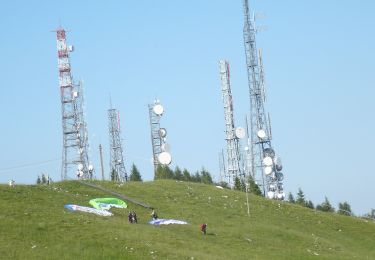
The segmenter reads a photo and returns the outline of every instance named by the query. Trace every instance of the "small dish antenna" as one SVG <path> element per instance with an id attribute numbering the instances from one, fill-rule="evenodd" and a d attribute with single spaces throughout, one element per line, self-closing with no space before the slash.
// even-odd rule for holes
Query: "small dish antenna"
<path id="1" fill-rule="evenodd" d="M 159 116 L 163 114 L 164 110 L 163 106 L 160 104 L 156 104 L 155 106 L 154 104 L 153 111 L 156 115 L 160 115 Z"/>
<path id="2" fill-rule="evenodd" d="M 271 157 L 267 156 L 265 158 L 264 156 L 263 163 L 265 166 L 272 166 L 273 165 L 273 161 Z"/>
<path id="3" fill-rule="evenodd" d="M 243 149 L 246 151 L 250 150 L 249 149 L 249 147 L 247 146 Z"/>
<path id="4" fill-rule="evenodd" d="M 262 129 L 261 129 L 257 132 L 257 136 L 261 139 L 264 139 L 266 136 L 266 134 L 264 130 Z"/>
<path id="5" fill-rule="evenodd" d="M 278 180 L 281 181 L 285 178 L 284 177 L 283 173 L 279 172 L 278 171 L 275 175 Z"/>
<path id="6" fill-rule="evenodd" d="M 273 149 L 271 148 L 265 148 L 263 151 L 263 153 L 264 157 L 268 156 L 273 158 L 275 157 L 275 153 Z"/>
<path id="7" fill-rule="evenodd" d="M 89 165 L 89 171 L 93 171 L 94 168 L 93 165 Z"/>
<path id="8" fill-rule="evenodd" d="M 235 134 L 237 138 L 241 139 L 244 138 L 246 133 L 245 134 L 245 129 L 241 127 L 237 127 L 235 130 Z"/>
<path id="9" fill-rule="evenodd" d="M 83 164 L 78 164 L 78 170 L 81 171 L 83 170 Z"/>
<path id="10" fill-rule="evenodd" d="M 266 175 L 270 175 L 273 171 L 273 170 L 271 166 L 267 166 L 264 168 L 264 172 Z"/>
<path id="11" fill-rule="evenodd" d="M 164 128 L 160 128 L 159 131 L 159 135 L 161 138 L 165 138 L 167 134 L 167 130 Z"/>
<path id="12" fill-rule="evenodd" d="M 163 152 L 159 154 L 158 158 L 159 162 L 163 165 L 168 165 L 170 164 L 172 160 L 171 155 L 167 152 Z"/>
<path id="13" fill-rule="evenodd" d="M 270 191 L 267 193 L 267 197 L 270 199 L 274 199 L 275 195 L 276 194 L 272 191 Z"/>
<path id="14" fill-rule="evenodd" d="M 283 193 L 278 193 L 277 196 L 277 198 L 281 200 L 285 198 L 285 194 L 282 192 Z"/>

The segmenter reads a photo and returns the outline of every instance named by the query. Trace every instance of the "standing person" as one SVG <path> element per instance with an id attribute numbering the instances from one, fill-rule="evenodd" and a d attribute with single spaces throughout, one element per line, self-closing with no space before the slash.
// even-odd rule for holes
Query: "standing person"
<path id="1" fill-rule="evenodd" d="M 134 210 L 133 213 L 133 219 L 134 223 L 137 223 L 137 216 Z"/>
<path id="2" fill-rule="evenodd" d="M 158 217 L 155 211 L 153 209 L 151 215 L 153 219 L 154 220 L 158 219 Z"/>
<path id="3" fill-rule="evenodd" d="M 129 212 L 128 219 L 129 223 L 133 223 L 133 216 L 132 212 Z"/>
<path id="4" fill-rule="evenodd" d="M 205 223 L 201 224 L 200 229 L 201 227 L 201 232 L 205 235 L 206 235 L 206 231 L 207 225 L 208 224 Z"/>

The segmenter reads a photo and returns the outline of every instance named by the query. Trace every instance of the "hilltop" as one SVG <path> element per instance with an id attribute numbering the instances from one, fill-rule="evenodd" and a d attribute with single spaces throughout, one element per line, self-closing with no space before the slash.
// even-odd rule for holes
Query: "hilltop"
<path id="1" fill-rule="evenodd" d="M 115 216 L 103 217 L 85 213 L 70 212 L 64 208 L 64 204 L 75 204 L 89 206 L 88 201 L 93 198 L 104 197 L 111 197 L 111 195 L 73 181 L 55 183 L 49 186 L 39 185 L 18 185 L 13 189 L 5 185 L 0 185 L 0 231 L 0 258 L 11 259 L 311 259 L 318 257 L 326 259 L 375 259 L 375 223 L 362 219 L 317 211 L 284 202 L 269 200 L 249 194 L 250 216 L 247 215 L 246 198 L 245 193 L 202 184 L 168 180 L 150 182 L 132 182 L 121 185 L 108 182 L 94 181 L 95 184 L 112 190 L 148 204 L 155 208 L 160 218 L 171 218 L 187 221 L 189 225 L 153 226 L 148 224 L 151 211 L 128 202 L 128 209 L 111 209 Z M 139 224 L 129 224 L 127 220 L 128 210 L 136 210 Z M 204 222 L 208 223 L 207 236 L 200 234 L 199 225 Z"/>

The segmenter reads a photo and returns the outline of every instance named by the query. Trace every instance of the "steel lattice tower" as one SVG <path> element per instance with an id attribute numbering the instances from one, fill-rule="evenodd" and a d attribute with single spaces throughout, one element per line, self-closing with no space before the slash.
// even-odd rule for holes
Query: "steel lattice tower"
<path id="1" fill-rule="evenodd" d="M 115 109 L 110 108 L 108 111 L 109 133 L 110 141 L 110 175 L 111 173 L 110 179 L 114 181 L 127 181 L 128 179 L 127 173 L 124 164 L 122 144 L 120 136 L 121 129 L 120 128 L 120 121 L 119 112 Z M 114 173 L 114 176 L 111 175 Z"/>
<path id="2" fill-rule="evenodd" d="M 66 31 L 61 27 L 56 30 L 57 36 L 58 66 L 59 74 L 59 83 L 61 95 L 62 118 L 63 138 L 62 166 L 61 177 L 64 180 L 70 176 L 69 172 L 73 169 L 77 171 L 77 175 L 81 178 L 90 179 L 92 178 L 93 168 L 89 163 L 88 148 L 88 139 L 87 128 L 84 117 L 83 108 L 84 103 L 82 82 L 74 83 L 71 72 L 70 57 L 69 53 L 73 51 L 73 46 L 68 46 L 66 42 Z"/>
<path id="3" fill-rule="evenodd" d="M 285 197 L 283 190 L 283 186 L 282 182 L 283 176 L 281 172 L 282 167 L 280 161 L 276 156 L 271 144 L 272 137 L 269 116 L 266 115 L 264 106 L 265 100 L 265 92 L 263 67 L 259 65 L 258 52 L 256 45 L 256 30 L 254 18 L 250 18 L 248 0 L 243 0 L 244 16 L 245 20 L 243 33 L 247 67 L 248 81 L 250 100 L 250 139 L 251 145 L 250 150 L 252 163 L 251 164 L 252 175 L 256 178 L 262 177 L 263 194 L 270 198 L 281 199 Z"/>
<path id="4" fill-rule="evenodd" d="M 227 174 L 228 178 L 233 180 L 237 177 L 239 177 L 242 175 L 241 164 L 240 165 L 241 157 L 239 139 L 236 135 L 236 130 L 234 122 L 233 104 L 230 81 L 230 74 L 229 63 L 222 59 L 219 63 L 220 74 L 221 82 L 222 96 L 224 108 L 225 126 L 225 132 L 227 148 L 226 158 L 227 170 Z"/>
<path id="5" fill-rule="evenodd" d="M 159 160 L 158 155 L 162 152 L 162 148 L 161 148 L 163 141 L 161 136 L 160 135 L 160 122 L 161 114 L 156 114 L 154 110 L 155 105 L 159 105 L 159 103 L 157 100 L 153 103 L 155 104 L 150 104 L 148 105 L 151 134 L 151 139 L 153 155 L 153 159 L 152 157 L 154 168 L 154 175 L 156 175 L 156 171 L 159 164 Z"/>

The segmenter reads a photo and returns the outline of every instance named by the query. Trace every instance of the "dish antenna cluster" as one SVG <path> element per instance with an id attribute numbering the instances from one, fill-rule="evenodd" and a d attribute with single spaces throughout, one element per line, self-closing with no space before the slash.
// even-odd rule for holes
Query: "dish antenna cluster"
<path id="1" fill-rule="evenodd" d="M 170 147 L 166 142 L 167 130 L 160 127 L 160 119 L 164 112 L 164 107 L 160 103 L 160 102 L 157 98 L 153 104 L 148 104 L 150 124 L 151 134 L 152 148 L 153 154 L 152 161 L 154 165 L 154 173 L 156 173 L 157 166 L 160 164 L 163 165 L 168 165 L 172 162 L 172 158 L 170 152 Z"/>
<path id="2" fill-rule="evenodd" d="M 128 178 L 124 163 L 123 151 L 121 139 L 120 134 L 121 134 L 120 119 L 119 112 L 115 109 L 112 108 L 108 110 L 108 124 L 109 128 L 110 146 L 110 179 L 113 181 L 118 181 L 122 182 L 128 180 Z"/>
<path id="3" fill-rule="evenodd" d="M 224 60 L 219 60 L 219 67 L 221 83 L 222 97 L 224 108 L 225 128 L 226 152 L 226 161 L 223 157 L 224 166 L 223 169 L 226 169 L 225 175 L 229 179 L 229 183 L 237 177 L 239 177 L 243 175 L 241 164 L 241 152 L 239 140 L 245 137 L 245 130 L 241 127 L 235 127 L 234 118 L 233 104 L 230 81 L 230 72 L 229 63 Z"/>
<path id="4" fill-rule="evenodd" d="M 244 42 L 247 66 L 248 82 L 250 97 L 250 138 L 248 151 L 252 162 L 247 164 L 251 166 L 251 173 L 254 178 L 261 176 L 262 178 L 263 194 L 269 198 L 282 200 L 285 196 L 282 182 L 283 178 L 281 161 L 276 155 L 271 143 L 272 137 L 270 119 L 269 114 L 266 114 L 264 105 L 266 100 L 264 73 L 261 50 L 258 52 L 256 45 L 256 29 L 254 17 L 250 17 L 248 0 L 243 0 L 244 14 L 245 21 L 244 24 Z"/>
<path id="5" fill-rule="evenodd" d="M 74 50 L 73 46 L 67 45 L 66 38 L 66 31 L 61 27 L 56 30 L 57 36 L 58 72 L 59 70 L 59 84 L 61 96 L 62 118 L 63 142 L 62 162 L 61 175 L 61 179 L 64 180 L 73 175 L 70 171 L 75 172 L 77 177 L 87 179 L 91 179 L 93 176 L 93 167 L 89 162 L 89 158 L 88 153 L 89 147 L 87 127 L 85 120 L 83 109 L 84 105 L 84 98 L 82 82 L 75 83 L 71 72 L 70 57 L 70 53 Z"/>

